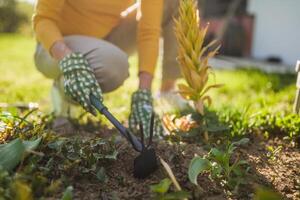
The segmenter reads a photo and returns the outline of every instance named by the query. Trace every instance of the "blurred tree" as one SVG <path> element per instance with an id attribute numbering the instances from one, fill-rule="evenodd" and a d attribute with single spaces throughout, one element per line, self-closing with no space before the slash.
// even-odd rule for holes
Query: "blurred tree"
<path id="1" fill-rule="evenodd" d="M 0 32 L 12 33 L 17 31 L 20 25 L 24 22 L 28 21 L 28 20 L 27 16 L 17 10 L 17 4 L 16 0 L 0 0 Z"/>

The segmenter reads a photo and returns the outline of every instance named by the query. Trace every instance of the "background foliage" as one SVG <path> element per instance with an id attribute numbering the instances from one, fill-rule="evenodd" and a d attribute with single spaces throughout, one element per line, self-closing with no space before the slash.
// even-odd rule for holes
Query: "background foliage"
<path id="1" fill-rule="evenodd" d="M 0 33 L 13 33 L 19 31 L 23 32 L 22 31 L 21 29 L 27 25 L 26 31 L 29 31 L 28 26 L 30 22 L 30 18 L 32 14 L 32 5 L 29 4 L 24 2 L 18 2 L 15 0 L 0 0 Z"/>

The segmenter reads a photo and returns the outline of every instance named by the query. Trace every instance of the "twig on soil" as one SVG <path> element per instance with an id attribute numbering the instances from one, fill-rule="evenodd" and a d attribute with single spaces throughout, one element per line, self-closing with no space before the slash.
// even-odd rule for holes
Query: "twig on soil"
<path id="1" fill-rule="evenodd" d="M 159 156 L 160 160 L 160 161 L 166 171 L 168 175 L 172 181 L 177 191 L 181 191 L 182 189 L 177 180 L 171 168 L 168 163 L 167 163 L 160 157 Z M 187 200 L 185 197 L 183 200 Z"/>
<path id="2" fill-rule="evenodd" d="M 27 150 L 27 152 L 41 157 L 45 156 L 46 155 L 42 152 L 38 152 L 33 150 Z"/>

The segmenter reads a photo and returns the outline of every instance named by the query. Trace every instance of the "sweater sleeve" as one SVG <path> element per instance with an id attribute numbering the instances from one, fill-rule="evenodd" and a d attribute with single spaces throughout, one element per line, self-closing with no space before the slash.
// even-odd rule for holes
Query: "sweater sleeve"
<path id="1" fill-rule="evenodd" d="M 159 42 L 161 25 L 161 21 L 163 10 L 163 0 L 142 0 L 141 7 L 141 18 L 139 22 L 138 29 L 138 47 L 139 63 L 140 71 L 145 71 L 153 74 L 154 72 L 157 61 L 159 49 Z"/>
<path id="2" fill-rule="evenodd" d="M 42 43 L 43 46 L 49 51 L 52 46 L 56 41 L 63 40 L 63 37 L 57 25 L 57 23 L 60 19 L 60 13 L 64 4 L 65 0 L 38 0 L 35 10 L 35 13 L 33 17 L 33 26 L 36 36 L 37 40 Z"/>

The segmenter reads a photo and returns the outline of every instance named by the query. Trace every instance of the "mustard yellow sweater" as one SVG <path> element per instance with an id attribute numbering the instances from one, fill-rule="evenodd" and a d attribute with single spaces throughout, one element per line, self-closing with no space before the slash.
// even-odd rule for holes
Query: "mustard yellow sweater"
<path id="1" fill-rule="evenodd" d="M 63 40 L 63 36 L 77 34 L 91 36 L 99 38 L 105 37 L 120 21 L 120 13 L 134 3 L 134 0 L 38 0 L 33 19 L 33 25 L 37 39 L 48 51 L 56 41 Z M 157 59 L 159 46 L 160 29 L 163 5 L 163 0 L 141 0 L 141 10 L 142 16 L 139 22 L 138 29 L 138 45 L 139 63 L 140 71 L 146 71 L 153 74 Z"/>

